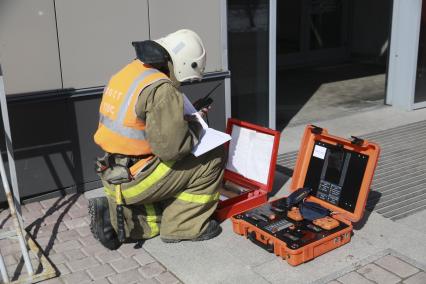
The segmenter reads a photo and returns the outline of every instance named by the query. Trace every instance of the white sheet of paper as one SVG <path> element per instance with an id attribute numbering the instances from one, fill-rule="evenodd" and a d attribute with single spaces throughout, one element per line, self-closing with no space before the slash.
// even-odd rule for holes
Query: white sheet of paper
<path id="1" fill-rule="evenodd" d="M 184 102 L 184 115 L 196 113 L 197 112 L 195 108 L 187 97 L 187 96 L 183 94 Z"/>
<path id="2" fill-rule="evenodd" d="M 191 152 L 197 157 L 225 143 L 230 140 L 231 140 L 231 136 L 228 134 L 208 127 L 208 126 L 201 116 L 196 110 L 188 98 L 184 94 L 184 115 L 195 115 L 204 130 L 204 132 L 198 144 L 194 148 Z"/>
<path id="3" fill-rule="evenodd" d="M 207 128 L 201 138 L 200 142 L 196 145 L 192 151 L 193 154 L 198 157 L 199 156 L 225 143 L 230 140 L 231 140 L 231 136 L 226 133 L 221 132 L 211 128 Z"/>
<path id="4" fill-rule="evenodd" d="M 228 154 L 228 158 L 227 167 L 228 169 L 241 175 L 245 176 L 247 172 L 247 162 L 249 161 L 249 157 L 247 155 L 250 151 L 250 130 L 248 129 L 239 127 L 234 125 L 232 131 L 232 139 L 230 143 Z"/>
<path id="5" fill-rule="evenodd" d="M 238 127 L 240 126 L 234 126 L 232 132 L 232 139 L 230 143 L 227 169 L 237 173 L 245 177 L 259 182 L 267 185 L 274 140 L 274 136 L 263 133 L 257 132 L 254 130 Z"/>
<path id="6" fill-rule="evenodd" d="M 254 180 L 258 181 L 264 184 L 267 184 L 272 153 L 274 140 L 274 136 L 262 133 L 256 132 L 251 134 L 251 146 L 250 153 L 252 154 L 249 161 L 256 161 L 254 162 L 248 162 L 247 171 L 247 177 Z"/>
<path id="7" fill-rule="evenodd" d="M 198 121 L 201 125 L 203 129 L 205 129 L 209 128 L 207 124 L 202 118 L 201 116 L 186 96 L 185 94 L 184 96 L 184 115 L 194 115 L 197 117 Z"/>
<path id="8" fill-rule="evenodd" d="M 327 148 L 319 145 L 315 145 L 313 156 L 318 158 L 320 159 L 324 159 L 325 156 L 327 151 Z"/>

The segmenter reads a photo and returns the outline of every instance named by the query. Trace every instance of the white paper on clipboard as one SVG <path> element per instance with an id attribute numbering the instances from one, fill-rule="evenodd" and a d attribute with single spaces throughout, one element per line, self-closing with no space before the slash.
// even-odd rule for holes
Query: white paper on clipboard
<path id="1" fill-rule="evenodd" d="M 184 115 L 195 115 L 198 121 L 201 125 L 203 129 L 203 133 L 199 142 L 192 151 L 192 154 L 197 157 L 225 143 L 230 140 L 231 140 L 231 136 L 228 134 L 208 127 L 208 126 L 201 116 L 194 107 L 185 94 L 184 97 Z"/>

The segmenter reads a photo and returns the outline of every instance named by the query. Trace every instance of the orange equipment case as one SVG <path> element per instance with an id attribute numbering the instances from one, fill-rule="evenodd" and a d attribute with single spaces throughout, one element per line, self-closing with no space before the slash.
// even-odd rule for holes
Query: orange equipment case
<path id="1" fill-rule="evenodd" d="M 236 234 L 243 235 L 259 246 L 281 257 L 291 265 L 295 266 L 313 259 L 350 241 L 353 229 L 352 222 L 358 222 L 363 216 L 372 180 L 379 156 L 380 150 L 379 145 L 354 137 L 350 140 L 330 135 L 327 130 L 309 124 L 305 130 L 293 175 L 290 192 L 293 192 L 302 187 L 310 187 L 312 190 L 305 200 L 318 204 L 332 211 L 331 217 L 338 221 L 338 227 L 331 230 L 317 227 L 311 221 L 305 220 L 298 222 L 288 218 L 287 215 L 282 215 L 282 221 L 273 214 L 273 218 L 254 221 L 250 212 L 257 210 L 268 210 L 286 199 L 282 198 L 263 205 L 232 217 L 233 229 Z M 333 173 L 333 160 L 329 159 L 332 153 L 341 153 L 341 171 Z M 328 184 L 338 186 L 336 192 L 331 190 Z M 329 178 L 334 180 L 329 183 Z"/>
<path id="2" fill-rule="evenodd" d="M 224 184 L 228 181 L 245 188 L 249 190 L 234 197 L 224 200 L 220 200 L 215 213 L 215 218 L 220 221 L 222 221 L 234 215 L 258 206 L 267 202 L 267 196 L 268 192 L 271 192 L 274 180 L 277 156 L 280 139 L 280 132 L 236 119 L 230 118 L 227 123 L 227 128 L 226 133 L 230 134 L 233 137 L 231 141 L 226 144 L 226 146 L 228 153 L 228 162 L 224 174 Z M 252 179 L 248 177 L 229 166 L 231 164 L 231 160 L 237 153 L 230 152 L 231 144 L 236 142 L 239 138 L 238 132 L 242 129 L 250 132 L 253 134 L 263 134 L 269 138 L 270 153 L 267 158 L 270 158 L 269 167 L 262 169 L 267 178 L 260 180 Z M 257 161 L 249 161 L 252 163 Z"/>

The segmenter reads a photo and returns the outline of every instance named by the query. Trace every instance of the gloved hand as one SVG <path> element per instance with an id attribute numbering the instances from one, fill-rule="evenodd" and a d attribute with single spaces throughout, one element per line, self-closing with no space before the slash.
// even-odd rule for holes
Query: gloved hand
<path id="1" fill-rule="evenodd" d="M 199 113 L 201 117 L 205 118 L 206 117 L 208 113 L 211 108 L 210 104 L 209 106 L 203 108 L 198 111 L 198 113 Z"/>

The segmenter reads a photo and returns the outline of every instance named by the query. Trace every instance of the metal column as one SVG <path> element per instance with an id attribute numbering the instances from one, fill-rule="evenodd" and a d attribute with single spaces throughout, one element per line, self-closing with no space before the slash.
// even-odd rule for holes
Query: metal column
<path id="1" fill-rule="evenodd" d="M 5 169 L 2 155 L 0 154 L 0 174 L 3 186 L 9 207 L 10 215 L 14 226 L 14 230 L 6 231 L 0 229 L 0 239 L 4 239 L 17 238 L 19 242 L 22 255 L 28 276 L 24 277 L 20 277 L 12 283 L 30 283 L 37 282 L 41 280 L 45 280 L 56 276 L 56 272 L 49 261 L 45 257 L 40 249 L 34 242 L 24 229 L 21 212 L 20 199 L 13 150 L 11 135 L 8 112 L 7 104 L 2 71 L 0 64 L 0 104 L 4 127 L 9 169 L 13 191 L 10 190 L 9 181 Z M 37 256 L 40 263 L 44 269 L 41 273 L 34 275 L 34 272 L 29 255 L 30 250 Z M 10 283 L 10 281 L 1 252 L 0 254 L 0 274 L 4 283 Z"/>
<path id="2" fill-rule="evenodd" d="M 16 174 L 12 143 L 9 120 L 6 97 L 2 71 L 0 64 L 0 102 L 5 134 L 6 144 L 9 166 L 10 177 L 12 182 L 13 194 L 10 190 L 9 184 L 5 170 L 3 160 L 0 153 L 0 173 L 4 190 L 8 203 L 11 217 L 13 221 L 16 231 L 16 235 L 19 241 L 22 254 L 26 267 L 27 271 L 30 276 L 34 274 L 33 268 L 29 257 L 26 240 L 24 238 L 24 232 L 22 218 L 21 214 L 20 199 Z M 5 273 L 4 282 L 8 282 L 6 271 L 1 271 L 3 278 Z M 3 266 L 4 269 L 4 262 L 2 261 Z"/>

